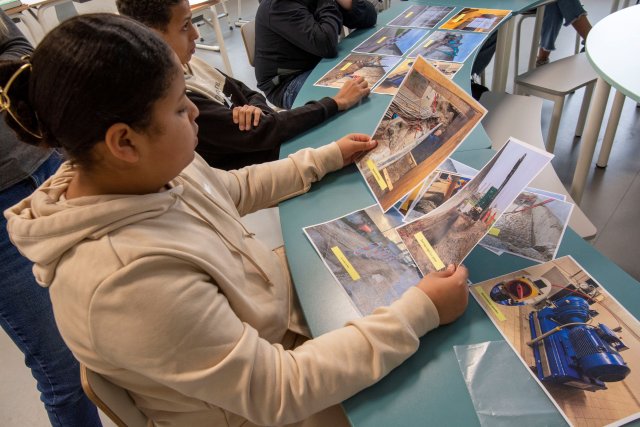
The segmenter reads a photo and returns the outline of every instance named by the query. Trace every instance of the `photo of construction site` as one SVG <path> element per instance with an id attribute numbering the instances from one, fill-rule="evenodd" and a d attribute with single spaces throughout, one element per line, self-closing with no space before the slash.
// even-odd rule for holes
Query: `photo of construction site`
<path id="1" fill-rule="evenodd" d="M 511 14 L 510 10 L 489 9 L 471 8 L 464 8 L 440 27 L 441 29 L 470 31 L 477 32 L 490 33 L 503 19 Z"/>
<path id="2" fill-rule="evenodd" d="M 396 56 L 402 56 L 406 53 L 420 40 L 426 35 L 428 31 L 424 29 L 416 29 L 387 27 L 383 27 L 355 48 L 352 52 L 361 53 Z"/>
<path id="3" fill-rule="evenodd" d="M 405 221 L 412 221 L 421 217 L 427 214 L 443 204 L 460 191 L 471 179 L 470 177 L 465 177 L 450 172 L 436 171 L 436 178 L 428 185 L 424 187 L 409 208 L 405 215 Z"/>
<path id="4" fill-rule="evenodd" d="M 455 150 L 481 119 L 486 111 L 480 104 L 421 57 L 418 57 L 374 132 L 373 138 L 378 142 L 377 146 L 362 157 L 357 164 L 374 196 L 384 211 L 388 210 L 404 196 L 420 184 Z"/>
<path id="5" fill-rule="evenodd" d="M 400 62 L 401 58 L 377 55 L 353 54 L 347 56 L 338 64 L 318 80 L 314 85 L 328 87 L 341 88 L 346 81 L 356 76 L 360 76 L 372 87 L 386 74 Z"/>
<path id="6" fill-rule="evenodd" d="M 451 12 L 455 7 L 441 6 L 432 6 L 412 5 L 391 21 L 389 22 L 388 26 L 428 28 L 435 28 L 439 22 Z"/>
<path id="7" fill-rule="evenodd" d="M 498 218 L 544 166 L 550 162 L 553 155 L 512 138 L 487 164 L 478 174 L 446 202 L 423 217 L 398 228 L 397 230 L 423 274 L 444 269 L 449 264 L 459 265 L 469 253 L 480 241 Z"/>
<path id="8" fill-rule="evenodd" d="M 471 293 L 507 341 L 570 424 L 576 426 L 602 426 L 630 421 L 640 416 L 640 323 L 569 255 L 546 263 L 540 264 L 471 286 Z"/>
<path id="9" fill-rule="evenodd" d="M 422 56 L 426 59 L 432 61 L 444 61 L 462 63 L 469 57 L 477 47 L 481 45 L 486 37 L 484 34 L 466 33 L 445 31 L 435 31 L 426 39 L 417 46 L 407 57 L 414 58 L 418 56 Z"/>
<path id="10" fill-rule="evenodd" d="M 395 68 L 374 88 L 373 93 L 391 95 L 395 95 L 414 62 L 415 62 L 415 58 L 408 58 L 403 61 Z M 453 77 L 462 66 L 463 64 L 440 61 L 428 61 L 448 78 L 452 79 Z"/>
<path id="11" fill-rule="evenodd" d="M 546 262 L 555 258 L 573 208 L 573 204 L 545 195 L 529 191 L 523 191 L 496 222 L 481 242 L 483 246 L 510 253 L 539 262 Z"/>
<path id="12" fill-rule="evenodd" d="M 419 271 L 410 255 L 394 229 L 402 221 L 402 217 L 393 209 L 387 214 L 383 213 L 377 204 L 365 209 L 360 210 L 328 222 L 303 228 L 306 234 L 327 267 L 345 291 L 358 311 L 364 316 L 369 314 L 378 307 L 387 306 L 397 299 L 411 286 L 415 285 L 421 278 Z"/>

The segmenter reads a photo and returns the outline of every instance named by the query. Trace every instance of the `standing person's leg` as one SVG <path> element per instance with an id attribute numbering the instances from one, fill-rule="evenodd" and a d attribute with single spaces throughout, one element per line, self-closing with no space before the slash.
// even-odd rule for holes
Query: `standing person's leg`
<path id="1" fill-rule="evenodd" d="M 587 12 L 583 7 L 579 0 L 558 0 L 557 5 L 565 21 L 564 26 L 572 25 L 583 40 L 586 38 L 591 29 L 591 25 L 587 17 Z"/>
<path id="2" fill-rule="evenodd" d="M 296 97 L 304 84 L 306 80 L 311 73 L 311 70 L 309 70 L 300 74 L 290 81 L 283 95 L 283 108 L 287 109 L 291 109 Z"/>
<path id="3" fill-rule="evenodd" d="M 21 255 L 8 239 L 5 216 L 0 216 L 0 295 L 0 324 L 25 356 L 25 364 L 31 369 L 52 425 L 58 427 L 85 427 L 102 426 L 96 408 L 85 395 L 81 387 L 78 363 L 64 343 L 55 324 L 48 290 L 37 284 L 32 273 L 32 263 Z M 56 170 L 60 163 L 60 156 L 54 153 L 32 176 L 0 192 L 0 211 L 7 209 L 32 193 L 34 189 Z"/>
<path id="4" fill-rule="evenodd" d="M 555 50 L 555 42 L 559 34 L 562 24 L 563 18 L 557 3 L 553 3 L 545 6 L 545 8 L 541 32 L 540 48 L 536 62 L 536 66 L 544 65 L 549 62 L 550 51 Z"/>

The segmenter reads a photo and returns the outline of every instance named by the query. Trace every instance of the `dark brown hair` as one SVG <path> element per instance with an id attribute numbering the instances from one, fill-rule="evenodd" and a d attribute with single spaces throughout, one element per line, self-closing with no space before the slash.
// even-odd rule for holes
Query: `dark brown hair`
<path id="1" fill-rule="evenodd" d="M 161 31 L 165 31 L 168 25 L 171 20 L 172 14 L 171 8 L 185 0 L 117 0 L 116 5 L 120 14 L 128 16 L 148 26 Z"/>

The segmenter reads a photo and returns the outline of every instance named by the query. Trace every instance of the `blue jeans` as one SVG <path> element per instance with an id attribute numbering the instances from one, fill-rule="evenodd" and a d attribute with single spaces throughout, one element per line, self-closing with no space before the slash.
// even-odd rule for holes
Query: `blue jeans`
<path id="1" fill-rule="evenodd" d="M 540 47 L 548 51 L 555 50 L 555 42 L 558 36 L 564 20 L 564 25 L 567 26 L 571 24 L 582 15 L 586 15 L 586 11 L 582 6 L 579 0 L 557 0 L 557 2 L 547 5 L 545 9 L 541 31 L 541 36 Z"/>
<path id="2" fill-rule="evenodd" d="M 283 95 L 283 108 L 287 109 L 291 109 L 296 97 L 312 71 L 310 70 L 300 74 L 290 81 L 287 86 Z"/>
<path id="3" fill-rule="evenodd" d="M 6 219 L 0 214 L 0 297 L 0 324 L 25 356 L 25 363 L 31 370 L 50 420 L 52 426 L 69 427 L 83 427 L 102 426 L 96 408 L 86 396 L 81 387 L 78 363 L 62 339 L 55 323 L 48 290 L 37 284 L 32 273 L 32 263 L 21 255 L 9 240 L 6 228 Z M 60 155 L 54 153 L 29 177 L 0 192 L 0 213 L 31 194 L 40 184 L 56 171 L 62 160 Z"/>

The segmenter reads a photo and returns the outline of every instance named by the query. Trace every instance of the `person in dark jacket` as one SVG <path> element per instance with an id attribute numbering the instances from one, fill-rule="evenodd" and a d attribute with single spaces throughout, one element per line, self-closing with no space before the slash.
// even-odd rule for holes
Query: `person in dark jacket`
<path id="1" fill-rule="evenodd" d="M 283 108 L 291 108 L 298 93 L 311 71 L 322 58 L 331 58 L 336 56 L 339 35 L 343 26 L 350 28 L 367 28 L 376 25 L 377 16 L 374 6 L 366 0 L 261 0 L 256 16 L 256 28 L 255 69 L 258 86 L 273 104 Z"/>
<path id="2" fill-rule="evenodd" d="M 199 127 L 197 152 L 213 167 L 227 170 L 236 169 L 249 165 L 278 159 L 280 145 L 295 136 L 325 121 L 336 114 L 353 106 L 369 94 L 368 84 L 361 78 L 355 78 L 347 82 L 333 98 L 326 97 L 292 110 L 276 112 L 268 105 L 264 96 L 248 87 L 242 82 L 226 75 L 195 56 L 195 41 L 199 35 L 191 20 L 191 10 L 187 0 L 118 0 L 116 4 L 120 13 L 142 22 L 157 32 L 172 48 L 184 66 L 188 97 L 198 108 L 200 113 L 196 121 Z"/>

